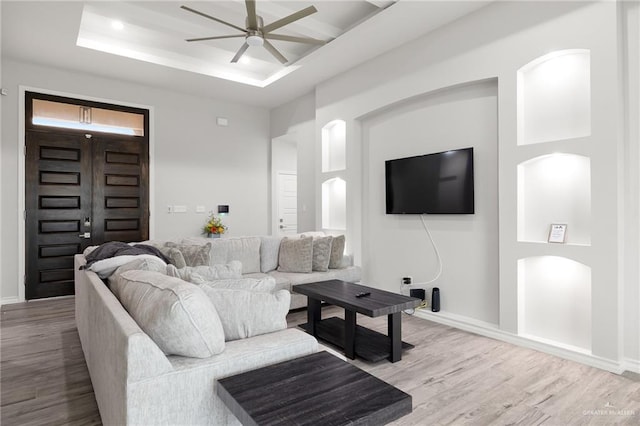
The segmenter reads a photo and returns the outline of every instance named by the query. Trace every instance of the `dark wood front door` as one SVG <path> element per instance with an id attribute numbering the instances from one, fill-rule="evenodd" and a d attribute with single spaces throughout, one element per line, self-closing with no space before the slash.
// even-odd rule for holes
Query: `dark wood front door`
<path id="1" fill-rule="evenodd" d="M 79 236 L 90 231 L 84 224 L 85 218 L 91 218 L 91 145 L 85 141 L 85 135 L 76 134 L 52 133 L 28 131 L 26 135 L 27 148 L 26 165 L 26 290 L 25 295 L 27 299 L 73 294 L 73 255 L 82 251 L 92 241 Z"/>
<path id="2" fill-rule="evenodd" d="M 25 293 L 26 299 L 33 299 L 74 294 L 73 256 L 91 245 L 97 245 L 107 241 L 140 241 L 148 239 L 149 196 L 148 179 L 148 137 L 142 137 L 62 129 L 49 127 L 43 128 L 27 125 L 26 134 L 26 177 L 25 188 L 26 220 L 26 254 Z"/>

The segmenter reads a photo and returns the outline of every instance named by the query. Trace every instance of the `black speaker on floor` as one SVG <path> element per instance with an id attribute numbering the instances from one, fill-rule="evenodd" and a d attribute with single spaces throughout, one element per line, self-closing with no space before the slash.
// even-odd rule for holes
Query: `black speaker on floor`
<path id="1" fill-rule="evenodd" d="M 423 301 L 424 301 L 426 296 L 425 294 L 425 290 L 423 289 L 410 289 L 410 297 L 421 299 Z"/>
<path id="2" fill-rule="evenodd" d="M 432 311 L 435 312 L 439 312 L 440 310 L 440 293 L 439 288 L 435 287 L 434 287 L 432 291 Z"/>

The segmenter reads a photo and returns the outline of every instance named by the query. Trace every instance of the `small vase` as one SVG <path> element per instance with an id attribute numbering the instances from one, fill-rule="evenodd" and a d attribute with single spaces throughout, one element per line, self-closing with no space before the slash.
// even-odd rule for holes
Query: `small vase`
<path id="1" fill-rule="evenodd" d="M 220 238 L 221 236 L 221 234 L 217 233 L 210 233 L 206 235 L 209 237 L 207 238 Z"/>

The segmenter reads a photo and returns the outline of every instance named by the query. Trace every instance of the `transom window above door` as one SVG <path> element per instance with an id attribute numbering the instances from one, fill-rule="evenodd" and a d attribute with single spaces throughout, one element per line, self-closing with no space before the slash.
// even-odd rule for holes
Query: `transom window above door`
<path id="1" fill-rule="evenodd" d="M 135 136 L 144 136 L 144 114 L 98 108 L 40 99 L 33 99 L 33 105 L 32 125 L 54 127 Z"/>

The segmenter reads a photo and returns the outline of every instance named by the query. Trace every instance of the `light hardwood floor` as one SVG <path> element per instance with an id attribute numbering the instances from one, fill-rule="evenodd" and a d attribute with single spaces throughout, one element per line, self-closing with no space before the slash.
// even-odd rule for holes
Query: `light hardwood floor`
<path id="1" fill-rule="evenodd" d="M 518 424 L 527 425 L 640 424 L 640 382 L 634 377 L 623 377 L 548 355 L 405 315 L 403 319 L 403 338 L 417 347 L 405 352 L 400 362 L 393 364 L 384 361 L 373 365 L 357 360 L 353 364 L 413 395 L 413 412 L 393 424 L 398 425 L 441 425 L 454 424 L 497 425 Z M 18 425 L 86 425 L 101 424 L 74 322 L 74 298 L 64 298 L 3 306 L 1 312 L 1 424 L 5 426 Z M 386 318 L 370 318 L 358 315 L 358 323 L 386 333 Z M 291 327 L 306 321 L 306 311 L 291 313 L 288 318 Z M 323 317 L 342 316 L 341 309 L 326 306 L 323 310 Z"/>

